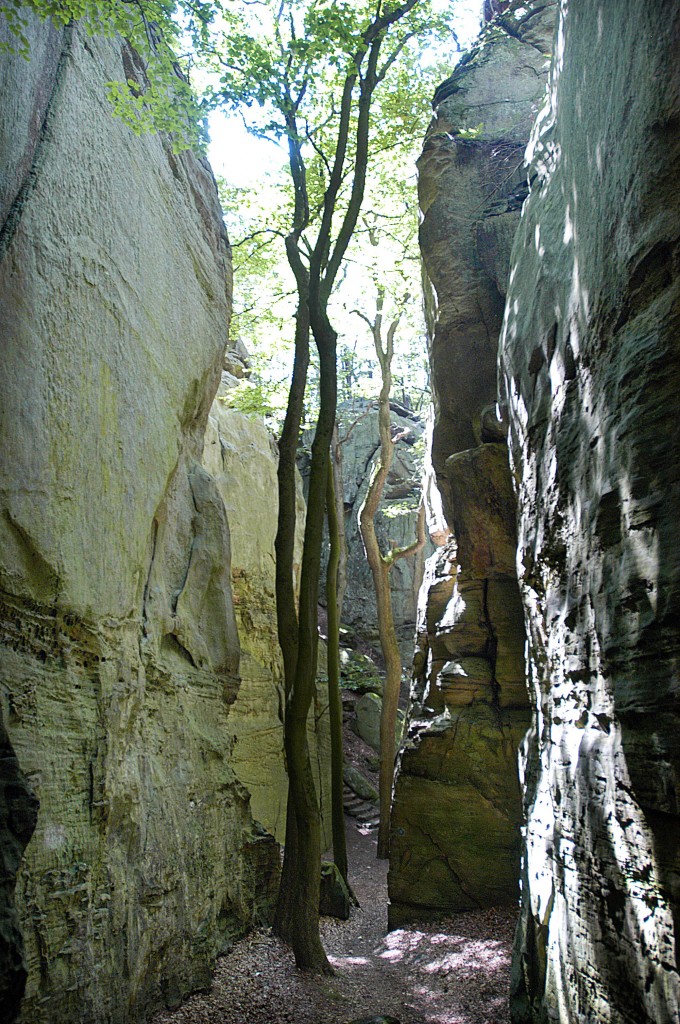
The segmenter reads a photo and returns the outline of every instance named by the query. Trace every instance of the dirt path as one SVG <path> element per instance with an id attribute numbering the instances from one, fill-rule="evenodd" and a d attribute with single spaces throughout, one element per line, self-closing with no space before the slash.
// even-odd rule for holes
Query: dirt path
<path id="1" fill-rule="evenodd" d="M 332 978 L 307 977 L 296 970 L 290 952 L 267 932 L 258 932 L 238 943 L 230 954 L 219 961 L 211 993 L 193 997 L 178 1011 L 157 1015 L 153 1024 L 343 1024 L 356 1018 L 390 1014 L 402 1024 L 508 1024 L 507 996 L 511 945 L 516 913 L 508 908 L 454 916 L 439 924 L 386 933 L 387 913 L 386 864 L 375 860 L 375 835 L 361 833 L 353 821 L 347 819 L 351 882 L 362 907 L 346 923 L 322 918 L 322 941 L 337 974 Z"/>

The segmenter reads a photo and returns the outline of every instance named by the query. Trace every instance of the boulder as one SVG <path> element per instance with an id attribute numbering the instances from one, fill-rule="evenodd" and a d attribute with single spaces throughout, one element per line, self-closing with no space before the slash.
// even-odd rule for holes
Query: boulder
<path id="1" fill-rule="evenodd" d="M 380 752 L 380 721 L 382 705 L 382 698 L 374 693 L 369 692 L 364 694 L 357 702 L 355 708 L 355 717 L 351 724 L 354 731 L 374 750 L 378 753 Z M 402 710 L 398 709 L 395 730 L 395 739 L 397 746 L 400 744 L 404 727 L 405 716 Z"/>
<path id="2" fill-rule="evenodd" d="M 351 895 L 335 863 L 331 862 L 322 862 L 321 873 L 319 911 L 320 915 L 333 917 L 340 920 L 347 920 L 350 915 Z"/>
<path id="3" fill-rule="evenodd" d="M 377 804 L 378 798 L 378 793 L 374 786 L 355 768 L 349 764 L 345 764 L 343 771 L 343 777 L 345 785 L 349 787 L 355 794 L 363 799 Z"/>

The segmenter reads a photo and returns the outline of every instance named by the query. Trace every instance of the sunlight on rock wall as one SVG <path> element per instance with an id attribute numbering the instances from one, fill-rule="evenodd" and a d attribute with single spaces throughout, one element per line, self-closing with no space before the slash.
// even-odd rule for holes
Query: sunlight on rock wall
<path id="1" fill-rule="evenodd" d="M 124 76 L 120 45 L 37 24 L 31 28 L 32 61 L 2 54 L 1 70 L 0 153 L 6 172 L 0 241 L 0 307 L 3 311 L 3 368 L 0 397 L 3 462 L 0 470 L 1 628 L 0 712 L 21 768 L 40 801 L 39 819 L 17 882 L 17 903 L 26 947 L 28 982 L 21 1018 L 29 1024 L 133 1022 L 209 983 L 213 957 L 271 909 L 279 862 L 277 845 L 253 823 L 246 791 L 230 766 L 229 706 L 238 692 L 239 644 L 231 591 L 229 534 L 224 504 L 213 480 L 200 464 L 205 424 L 219 378 L 229 319 L 229 252 L 212 171 L 192 154 L 173 155 L 167 139 L 134 135 L 110 114 L 103 83 Z"/>
<path id="2" fill-rule="evenodd" d="M 514 1022 L 598 1020 L 607 1024 L 670 1024 L 678 1019 L 680 991 L 676 955 L 680 893 L 678 659 L 680 442 L 677 408 L 680 324 L 680 193 L 678 189 L 680 102 L 680 11 L 674 2 L 611 5 L 597 0 L 563 0 L 549 92 L 530 144 L 532 189 L 515 243 L 502 342 L 502 385 L 510 410 L 512 459 L 520 506 L 518 568 L 529 637 L 529 673 L 536 719 L 522 749 L 527 825 L 522 901 L 513 986 Z"/>
<path id="3" fill-rule="evenodd" d="M 502 19 L 494 20 L 434 97 L 435 112 L 419 162 L 419 193 L 423 218 L 419 237 L 429 287 L 427 299 L 435 419 L 430 454 L 446 521 L 433 509 L 429 520 L 438 549 L 428 561 L 419 600 L 411 730 L 401 758 L 393 806 L 389 882 L 390 926 L 445 913 L 518 901 L 521 804 L 516 752 L 530 720 L 523 665 L 525 630 L 515 571 L 516 526 L 504 426 L 496 410 L 496 358 L 512 241 L 526 187 L 521 158 L 546 81 L 555 4 L 512 4 Z M 430 472 L 426 492 L 435 490 Z"/>
<path id="4" fill-rule="evenodd" d="M 234 739 L 230 762 L 234 772 L 250 793 L 252 814 L 280 843 L 284 842 L 288 785 L 283 746 L 284 685 L 283 664 L 276 629 L 275 566 L 274 544 L 277 526 L 277 446 L 262 422 L 226 407 L 222 387 L 210 410 L 202 463 L 214 478 L 225 505 L 230 526 L 231 548 L 231 569 L 235 613 L 240 642 L 240 687 L 229 717 L 229 730 Z M 315 699 L 310 710 L 309 731 L 310 752 L 322 813 L 323 849 L 330 845 L 330 740 L 327 679 L 320 673 Z M 299 479 L 294 570 L 299 579 L 306 508 Z"/>

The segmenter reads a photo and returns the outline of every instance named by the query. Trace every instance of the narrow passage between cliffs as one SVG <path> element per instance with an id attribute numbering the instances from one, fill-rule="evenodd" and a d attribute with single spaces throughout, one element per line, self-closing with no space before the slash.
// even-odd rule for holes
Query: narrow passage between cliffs
<path id="1" fill-rule="evenodd" d="M 252 932 L 218 963 L 211 992 L 195 996 L 175 1012 L 164 1012 L 154 1018 L 153 1024 L 340 1024 L 386 1014 L 404 1024 L 507 1024 L 510 955 L 516 912 L 510 907 L 452 916 L 434 925 L 420 925 L 387 933 L 387 863 L 376 859 L 376 832 L 358 828 L 354 819 L 346 818 L 351 882 L 361 905 L 346 923 L 323 917 L 321 928 L 322 942 L 337 973 L 332 977 L 320 977 L 297 972 L 291 952 L 267 931 Z"/>

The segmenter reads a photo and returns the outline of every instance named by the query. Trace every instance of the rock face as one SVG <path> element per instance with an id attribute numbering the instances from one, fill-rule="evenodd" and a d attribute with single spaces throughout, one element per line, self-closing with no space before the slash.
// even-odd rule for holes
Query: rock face
<path id="1" fill-rule="evenodd" d="M 1 65 L 0 162 L 8 170 L 3 183 L 0 246 L 0 307 L 3 311 L 3 371 L 0 381 L 2 464 L 0 470 L 1 714 L 19 765 L 41 804 L 17 886 L 17 902 L 26 949 L 28 980 L 22 1015 L 30 1024 L 134 1022 L 209 982 L 212 959 L 249 925 L 269 914 L 278 870 L 278 847 L 253 821 L 247 792 L 232 770 L 229 707 L 238 694 L 239 643 L 231 591 L 229 534 L 224 504 L 214 481 L 201 465 L 204 429 L 220 375 L 229 311 L 229 252 L 211 170 L 191 155 L 174 156 L 167 141 L 157 136 L 136 137 L 110 114 L 103 83 L 130 73 L 126 48 L 37 24 L 31 30 L 31 62 L 5 55 Z M 18 846 L 29 838 L 33 799 L 17 774 L 8 818 L 0 818 L 4 900 L 10 893 Z M 6 754 L 2 772 L 17 770 Z M 1 832 L 8 824 L 15 846 Z"/>
<path id="2" fill-rule="evenodd" d="M 23 941 L 14 902 L 15 879 L 19 870 L 22 854 L 35 829 L 38 803 L 19 766 L 4 726 L 0 723 L 0 1004 L 3 1010 L 3 1021 L 10 1022 L 17 1016 L 26 981 L 26 971 L 23 955 Z"/>
<path id="3" fill-rule="evenodd" d="M 380 446 L 376 404 L 363 399 L 339 403 L 338 420 L 342 467 L 347 553 L 347 594 L 343 609 L 343 624 L 379 650 L 375 592 L 358 525 L 358 514 L 367 492 L 370 477 Z M 386 483 L 380 508 L 376 518 L 376 531 L 383 550 L 388 551 L 391 541 L 401 547 L 414 542 L 420 493 L 420 462 L 422 458 L 423 424 L 419 416 L 393 403 L 390 410 L 394 436 L 398 436 L 393 466 Z M 390 574 L 394 622 L 406 658 L 410 658 L 418 592 L 423 569 L 423 553 L 395 562 Z"/>
<path id="4" fill-rule="evenodd" d="M 400 766 L 393 805 L 389 879 L 389 923 L 394 927 L 415 919 L 518 900 L 521 802 L 516 763 L 518 747 L 530 720 L 524 674 L 524 623 L 515 572 L 516 526 L 504 426 L 496 416 L 496 358 L 512 241 L 526 189 L 521 159 L 546 81 L 555 4 L 514 4 L 483 31 L 479 43 L 435 94 L 435 113 L 419 164 L 419 188 L 422 210 L 421 249 L 432 288 L 430 299 L 430 352 L 436 415 L 431 452 L 447 527 L 430 515 L 432 534 L 440 548 L 428 561 L 419 601 L 412 724 Z"/>
<path id="5" fill-rule="evenodd" d="M 273 441 L 263 424 L 227 407 L 219 394 L 210 411 L 202 463 L 214 478 L 226 507 L 231 539 L 231 570 L 235 612 L 241 647 L 240 671 L 241 685 L 229 717 L 229 732 L 235 738 L 230 763 L 237 777 L 249 790 L 253 815 L 280 842 L 284 842 L 287 792 L 282 726 L 285 702 L 282 660 L 276 630 L 275 567 L 274 543 L 277 524 L 277 455 Z M 330 738 L 327 681 L 320 679 L 314 704 L 310 712 L 309 746 L 321 805 L 324 849 L 330 844 Z M 305 513 L 305 506 L 300 483 L 297 514 L 297 536 L 296 573 L 300 567 Z"/>
<path id="6" fill-rule="evenodd" d="M 680 905 L 680 733 L 678 680 L 680 439 L 676 400 L 680 386 L 680 194 L 677 181 L 680 162 L 680 8 L 674 3 L 608 5 L 587 0 L 562 6 L 548 99 L 535 127 L 529 151 L 532 186 L 515 243 L 502 345 L 502 384 L 510 412 L 511 451 L 519 501 L 519 574 L 530 643 L 529 677 L 536 717 L 522 751 L 527 829 L 522 878 L 522 907 L 513 986 L 513 1020 L 519 1022 L 598 1020 L 614 1024 L 667 1024 L 680 1018 L 677 951 Z"/>
<path id="7" fill-rule="evenodd" d="M 503 440 L 503 432 L 495 418 L 497 340 L 503 314 L 511 247 L 521 206 L 527 192 L 522 156 L 544 91 L 554 23 L 556 3 L 515 3 L 482 32 L 479 43 L 462 60 L 450 78 L 436 92 L 433 103 L 435 111 L 419 162 L 419 194 L 423 219 L 420 232 L 421 249 L 432 291 L 430 314 L 430 355 L 436 416 L 432 462 L 439 477 L 445 476 L 445 461 L 455 453 L 475 448 L 482 442 Z"/>

